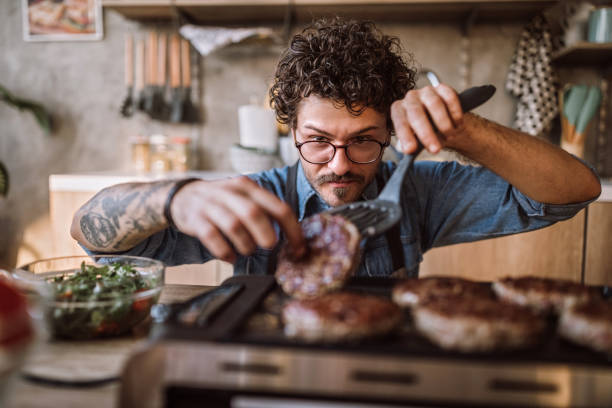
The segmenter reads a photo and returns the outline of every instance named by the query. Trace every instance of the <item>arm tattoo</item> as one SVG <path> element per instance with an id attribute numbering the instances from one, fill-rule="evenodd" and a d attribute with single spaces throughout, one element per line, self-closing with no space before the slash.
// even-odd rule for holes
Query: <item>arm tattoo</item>
<path id="1" fill-rule="evenodd" d="M 127 185 L 106 193 L 102 192 L 87 203 L 81 208 L 84 212 L 79 223 L 82 232 L 85 239 L 97 248 L 112 248 L 116 250 L 120 250 L 135 244 L 157 230 L 165 222 L 160 208 L 159 197 L 154 199 L 158 202 L 152 201 L 155 194 L 160 190 L 167 188 L 174 181 L 168 181 L 150 185 L 143 189 L 141 185 Z"/>
<path id="2" fill-rule="evenodd" d="M 91 212 L 84 215 L 83 216 L 80 221 L 80 227 L 86 239 L 91 243 L 100 248 L 106 247 L 110 243 L 117 237 L 117 230 L 107 218 L 105 218 L 97 213 Z"/>

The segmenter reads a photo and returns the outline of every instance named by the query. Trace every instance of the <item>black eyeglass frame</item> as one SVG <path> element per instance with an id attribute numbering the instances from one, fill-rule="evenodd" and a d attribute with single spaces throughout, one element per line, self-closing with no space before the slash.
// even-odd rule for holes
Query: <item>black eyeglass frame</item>
<path id="1" fill-rule="evenodd" d="M 298 150 L 302 158 L 309 163 L 314 164 L 325 164 L 331 162 L 335 156 L 337 149 L 341 149 L 344 148 L 346 157 L 353 163 L 358 164 L 369 164 L 379 160 L 383 153 L 384 149 L 390 145 L 390 141 L 382 142 L 375 140 L 368 139 L 367 141 L 376 143 L 380 145 L 380 151 L 377 157 L 370 161 L 366 162 L 359 162 L 352 159 L 348 153 L 348 147 L 355 143 L 362 142 L 365 140 L 358 140 L 352 141 L 347 144 L 341 145 L 336 145 L 328 141 L 318 140 L 311 140 L 303 142 L 295 142 L 295 146 Z M 333 153 L 328 161 L 321 162 L 313 162 L 309 160 L 302 154 L 301 149 L 302 146 L 308 143 L 327 143 L 333 147 Z"/>

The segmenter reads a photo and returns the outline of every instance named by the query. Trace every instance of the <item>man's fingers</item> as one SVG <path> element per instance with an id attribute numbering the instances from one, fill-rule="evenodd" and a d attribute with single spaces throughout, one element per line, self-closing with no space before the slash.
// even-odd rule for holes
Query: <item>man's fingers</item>
<path id="1" fill-rule="evenodd" d="M 272 248 L 276 242 L 276 234 L 266 209 L 262 208 L 256 201 L 241 193 L 235 192 L 220 191 L 218 195 L 215 199 L 223 203 L 225 211 L 232 214 L 235 220 L 248 234 L 258 246 L 265 248 Z M 238 225 L 232 225 L 232 229 L 237 229 Z"/>
<path id="2" fill-rule="evenodd" d="M 252 191 L 250 197 L 256 202 L 273 218 L 277 221 L 284 232 L 291 248 L 295 256 L 300 257 L 306 252 L 306 246 L 305 241 L 301 227 L 298 222 L 297 217 L 286 203 L 271 193 L 263 189 L 258 188 Z"/>
<path id="3" fill-rule="evenodd" d="M 391 117 L 394 127 L 395 133 L 400 142 L 400 148 L 403 153 L 410 154 L 416 150 L 418 143 L 415 135 L 410 127 L 405 109 L 400 101 L 395 101 L 391 107 Z"/>
<path id="4" fill-rule="evenodd" d="M 206 216 L 209 221 L 214 220 L 215 225 L 229 240 L 240 254 L 245 255 L 250 255 L 256 248 L 256 240 L 251 234 L 251 232 L 243 222 L 243 217 L 237 214 L 241 214 L 230 207 L 223 201 L 223 197 L 220 196 L 210 200 L 206 206 Z M 273 229 L 271 234 L 274 235 Z"/>
<path id="5" fill-rule="evenodd" d="M 442 147 L 435 132 L 430 119 L 419 97 L 418 98 L 414 92 L 410 98 L 409 96 L 411 91 L 403 101 L 404 108 L 411 128 L 426 149 L 432 153 L 437 153 Z"/>
<path id="6" fill-rule="evenodd" d="M 446 101 L 437 93 L 438 89 L 434 89 L 433 87 L 425 87 L 420 91 L 421 100 L 426 108 L 428 114 L 437 130 L 443 134 L 445 134 L 452 131 L 455 126 L 452 118 L 447 109 Z"/>
<path id="7" fill-rule="evenodd" d="M 460 103 L 459 98 L 455 90 L 447 85 L 443 84 L 438 85 L 435 89 L 438 94 L 444 101 L 447 109 L 453 121 L 455 126 L 459 126 L 463 119 L 463 111 Z"/>
<path id="8" fill-rule="evenodd" d="M 232 263 L 236 262 L 236 255 L 224 237 L 217 227 L 207 220 L 201 220 L 198 226 L 196 236 L 211 253 L 216 258 Z"/>

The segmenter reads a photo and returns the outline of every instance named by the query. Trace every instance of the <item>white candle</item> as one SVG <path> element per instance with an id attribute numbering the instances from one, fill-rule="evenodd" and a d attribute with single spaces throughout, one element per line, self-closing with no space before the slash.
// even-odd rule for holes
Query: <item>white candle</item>
<path id="1" fill-rule="evenodd" d="M 278 133 L 276 125 L 276 118 L 273 110 L 256 105 L 244 105 L 239 107 L 238 112 L 239 120 L 240 144 L 244 147 L 258 148 L 266 151 L 273 152 L 277 150 L 278 138 Z"/>

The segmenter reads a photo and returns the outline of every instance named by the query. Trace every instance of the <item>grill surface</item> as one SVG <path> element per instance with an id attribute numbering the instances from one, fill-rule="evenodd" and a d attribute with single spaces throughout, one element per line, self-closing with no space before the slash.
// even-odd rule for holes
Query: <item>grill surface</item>
<path id="1" fill-rule="evenodd" d="M 277 286 L 272 275 L 239 276 L 228 279 L 221 287 L 175 307 L 166 321 L 153 327 L 156 340 L 148 351 L 130 361 L 124 374 L 124 384 L 141 382 L 143 372 L 156 373 L 159 386 L 155 391 L 170 407 L 196 407 L 204 398 L 209 406 L 229 406 L 238 397 L 261 397 L 374 403 L 428 406 L 547 407 L 612 407 L 612 361 L 609 356 L 567 342 L 556 336 L 554 320 L 540 343 L 528 349 L 499 353 L 464 353 L 444 351 L 414 332 L 408 312 L 401 328 L 393 335 L 365 341 L 337 344 L 311 344 L 285 338 L 280 320 L 280 309 L 287 298 Z M 389 297 L 396 279 L 359 278 L 349 282 L 347 290 Z M 137 388 L 122 390 L 126 402 L 133 398 L 134 404 L 125 403 L 122 407 L 144 407 Z M 611 298 L 609 288 L 601 287 L 602 295 Z"/>
<path id="2" fill-rule="evenodd" d="M 219 299 L 223 297 L 213 292 L 205 294 L 179 307 L 165 327 L 163 338 L 174 339 L 212 340 L 227 343 L 251 344 L 258 346 L 300 348 L 370 354 L 412 355 L 421 357 L 458 359 L 465 360 L 544 362 L 566 363 L 609 367 L 612 366 L 612 357 L 573 344 L 559 337 L 555 331 L 556 322 L 553 317 L 549 319 L 549 328 L 538 344 L 526 349 L 491 353 L 463 353 L 442 350 L 418 334 L 413 327 L 409 312 L 405 312 L 404 322 L 399 330 L 388 336 L 356 342 L 332 344 L 308 343 L 286 338 L 284 334 L 280 314 L 283 303 L 289 299 L 275 283 L 272 276 L 238 276 L 227 280 L 223 286 L 237 288 L 227 303 L 221 305 L 212 317 L 205 312 L 205 324 L 181 324 L 181 316 L 189 307 L 205 299 Z M 387 278 L 354 278 L 346 285 L 345 290 L 382 296 L 390 299 L 392 288 L 399 280 Z M 612 297 L 608 287 L 600 287 L 602 295 L 607 298 Z M 482 285 L 490 285 L 484 281 Z"/>

